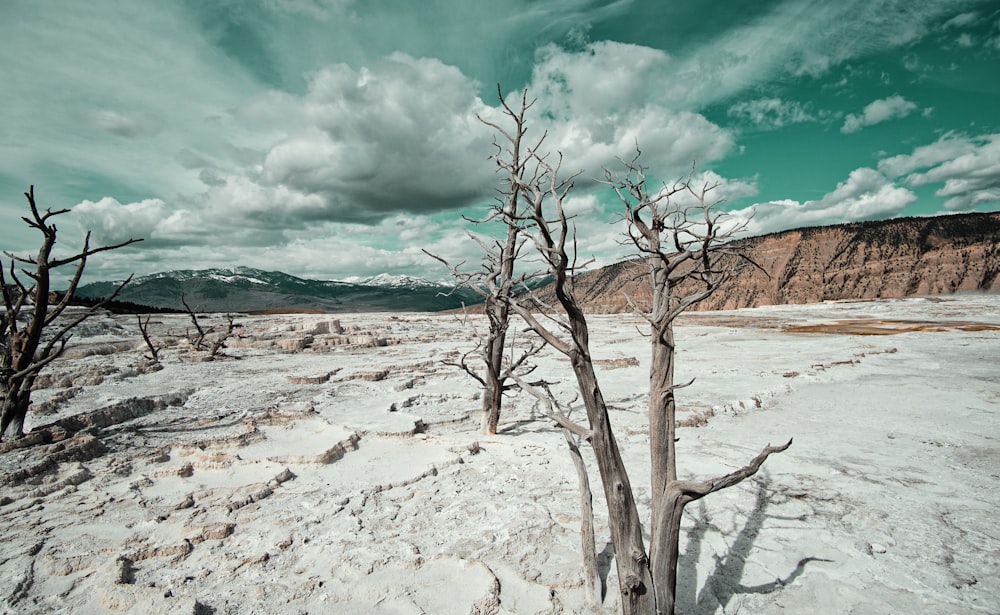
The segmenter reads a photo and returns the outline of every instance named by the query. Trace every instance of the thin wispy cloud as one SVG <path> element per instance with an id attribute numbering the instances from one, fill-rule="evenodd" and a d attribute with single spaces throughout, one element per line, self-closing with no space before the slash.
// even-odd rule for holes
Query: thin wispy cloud
<path id="1" fill-rule="evenodd" d="M 797 101 L 785 101 L 779 98 L 759 98 L 759 99 L 739 101 L 728 108 L 729 116 L 763 129 L 774 130 L 793 124 L 817 121 L 817 116 L 810 112 L 805 105 Z"/>
<path id="2" fill-rule="evenodd" d="M 964 28 L 978 21 L 979 17 L 976 12 L 964 12 L 956 15 L 946 21 L 943 25 L 944 28 Z"/>

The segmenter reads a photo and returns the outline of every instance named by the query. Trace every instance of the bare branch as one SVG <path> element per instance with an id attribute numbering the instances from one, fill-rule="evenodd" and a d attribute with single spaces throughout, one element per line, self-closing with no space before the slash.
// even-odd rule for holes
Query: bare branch
<path id="1" fill-rule="evenodd" d="M 693 378 L 688 381 L 684 383 L 678 384 L 673 384 L 668 387 L 662 394 L 664 396 L 670 395 L 673 391 L 691 386 L 695 382 L 696 378 Z"/>
<path id="2" fill-rule="evenodd" d="M 483 386 L 487 386 L 485 380 L 470 367 L 467 362 L 468 358 L 474 354 L 479 353 L 482 347 L 481 339 L 477 344 L 475 348 L 464 353 L 458 363 L 452 361 L 444 360 L 443 359 L 442 364 L 458 368 L 477 381 Z"/>
<path id="3" fill-rule="evenodd" d="M 549 394 L 520 377 L 515 375 L 511 375 L 511 379 L 515 381 L 521 389 L 534 397 L 542 403 L 543 407 L 543 414 L 557 423 L 560 427 L 589 441 L 593 435 L 590 430 L 570 420 L 566 414 L 561 409 L 557 401 Z"/>
<path id="4" fill-rule="evenodd" d="M 141 242 L 145 239 L 139 238 L 131 238 L 127 240 L 114 245 L 102 246 L 97 248 L 91 249 L 68 258 L 55 260 L 49 263 L 50 268 L 55 268 L 84 259 L 94 254 L 102 252 L 116 249 Z"/>
<path id="5" fill-rule="evenodd" d="M 127 279 L 117 286 L 115 290 L 110 296 L 91 306 L 83 313 L 65 325 L 55 333 L 40 353 L 42 357 L 48 357 L 49 353 L 53 351 L 56 344 L 59 343 L 60 347 L 54 356 L 59 356 L 62 352 L 65 346 L 64 337 L 68 335 L 70 331 L 93 315 L 100 309 L 104 307 L 107 303 L 114 300 L 125 286 L 132 280 L 131 274 Z M 46 319 L 45 325 L 49 325 L 50 319 Z M 66 295 L 70 296 L 68 290 Z"/>
<path id="6" fill-rule="evenodd" d="M 48 365 L 61 356 L 63 351 L 71 336 L 68 336 L 59 340 L 59 348 L 53 352 L 51 351 L 47 354 L 44 353 L 25 368 L 19 371 L 10 373 L 4 377 L 9 381 L 23 380 L 29 376 L 37 374 Z"/>
<path id="7" fill-rule="evenodd" d="M 540 323 L 533 313 L 516 302 L 511 302 L 511 308 L 528 324 L 531 329 L 543 339 L 546 343 L 565 355 L 569 355 L 572 351 L 572 347 L 555 335 L 550 330 Z"/>
<path id="8" fill-rule="evenodd" d="M 790 439 L 785 444 L 777 446 L 768 445 L 746 465 L 739 469 L 726 475 L 705 481 L 697 482 L 688 481 L 677 482 L 673 488 L 682 491 L 690 501 L 696 500 L 709 494 L 735 485 L 754 475 L 770 455 L 788 450 L 794 440 Z"/>

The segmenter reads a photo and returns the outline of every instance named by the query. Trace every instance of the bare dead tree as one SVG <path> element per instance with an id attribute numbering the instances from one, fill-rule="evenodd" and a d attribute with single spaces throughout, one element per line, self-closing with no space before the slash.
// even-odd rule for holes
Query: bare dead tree
<path id="1" fill-rule="evenodd" d="M 211 342 L 209 352 L 210 350 L 210 356 L 214 357 L 217 356 L 221 349 L 225 348 L 227 340 L 233 336 L 235 327 L 234 318 L 235 318 L 233 314 L 226 314 L 225 317 L 227 321 L 227 327 L 226 331 Z"/>
<path id="2" fill-rule="evenodd" d="M 192 342 L 196 350 L 201 350 L 202 348 L 206 333 L 199 320 L 195 312 L 186 301 L 184 294 L 182 293 L 180 298 L 182 304 L 190 318 L 196 330 L 196 335 L 193 337 Z"/>
<path id="3" fill-rule="evenodd" d="M 605 169 L 605 181 L 613 189 L 624 207 L 629 239 L 646 259 L 652 298 L 649 312 L 640 312 L 650 326 L 651 358 L 648 406 L 652 489 L 653 494 L 650 557 L 659 611 L 672 614 L 674 607 L 681 515 L 686 504 L 741 481 L 756 472 L 768 455 L 785 450 L 792 441 L 778 447 L 768 446 L 744 468 L 727 476 L 698 483 L 677 479 L 675 391 L 691 383 L 675 384 L 674 373 L 676 352 L 673 323 L 682 312 L 708 297 L 745 267 L 756 265 L 731 242 L 746 226 L 731 222 L 717 209 L 723 200 L 711 198 L 718 184 L 693 185 L 692 174 L 650 195 L 647 187 L 646 169 L 638 162 L 641 152 L 637 146 L 634 158 L 623 162 L 626 171 L 620 177 Z"/>
<path id="4" fill-rule="evenodd" d="M 483 220 L 473 220 L 476 224 L 487 225 L 500 222 L 504 231 L 503 236 L 491 242 L 470 233 L 470 237 L 480 245 L 484 255 L 479 271 L 465 272 L 440 257 L 425 251 L 429 255 L 445 265 L 459 283 L 481 295 L 485 301 L 483 309 L 489 324 L 488 331 L 482 335 L 475 351 L 464 355 L 457 365 L 483 386 L 483 394 L 481 432 L 485 435 L 495 435 L 498 426 L 504 394 L 512 388 L 510 375 L 520 371 L 522 376 L 532 369 L 525 363 L 541 349 L 542 345 L 529 345 L 513 357 L 514 349 L 508 346 L 508 332 L 510 324 L 510 299 L 534 274 L 517 274 L 514 267 L 526 242 L 521 235 L 521 182 L 514 180 L 525 172 L 525 136 L 527 131 L 526 116 L 534 101 L 529 101 L 525 90 L 517 107 L 510 107 L 498 85 L 497 90 L 503 112 L 515 127 L 510 131 L 480 117 L 481 122 L 497 131 L 503 140 L 494 142 L 497 151 L 492 157 L 504 184 L 489 214 Z M 484 369 L 482 375 L 466 362 L 470 354 L 480 354 Z M 534 148 L 541 145 L 544 135 Z"/>
<path id="5" fill-rule="evenodd" d="M 137 314 L 137 324 L 143 339 L 149 351 L 148 359 L 155 363 L 159 363 L 159 354 L 160 348 L 153 343 L 148 331 L 148 327 L 150 319 L 150 315 L 147 314 L 144 322 L 141 314 Z"/>
<path id="6" fill-rule="evenodd" d="M 533 149 L 531 172 L 515 178 L 530 205 L 524 215 L 534 226 L 531 230 L 533 242 L 554 277 L 554 291 L 568 322 L 559 322 L 559 327 L 569 336 L 568 340 L 554 332 L 535 315 L 531 302 L 512 299 L 511 306 L 547 344 L 569 358 L 586 411 L 589 425 L 586 436 L 593 448 L 606 499 L 624 613 L 631 614 L 654 613 L 653 584 L 633 490 L 612 429 L 608 410 L 596 377 L 589 347 L 589 331 L 585 316 L 572 292 L 572 273 L 576 269 L 574 245 L 575 241 L 563 203 L 573 187 L 574 175 L 565 180 L 559 177 L 562 157 L 553 165 Z"/>
<path id="7" fill-rule="evenodd" d="M 3 296 L 4 311 L 0 318 L 0 394 L 2 401 L 0 412 L 0 439 L 10 430 L 16 438 L 23 436 L 23 427 L 30 403 L 31 389 L 40 371 L 61 355 L 71 337 L 71 331 L 117 295 L 131 277 L 118 286 L 112 295 L 55 328 L 55 322 L 70 304 L 86 266 L 88 257 L 100 252 L 120 248 L 142 240 L 132 239 L 113 245 L 91 248 L 89 231 L 80 252 L 64 258 L 54 258 L 52 253 L 57 237 L 57 227 L 50 219 L 70 211 L 66 209 L 38 211 L 33 186 L 25 193 L 31 214 L 22 218 L 29 227 L 42 234 L 42 243 L 36 256 L 19 256 L 4 251 L 10 261 L 7 269 L 0 262 L 0 286 Z M 72 264 L 77 266 L 65 292 L 50 304 L 52 270 Z M 24 265 L 20 272 L 32 280 L 25 285 L 18 273 L 18 265 Z"/>
<path id="8" fill-rule="evenodd" d="M 576 259 L 576 237 L 563 204 L 573 187 L 574 176 L 560 178 L 562 156 L 552 163 L 535 148 L 528 152 L 530 171 L 510 178 L 517 183 L 527 204 L 523 214 L 526 229 L 554 279 L 554 291 L 565 320 L 558 320 L 555 329 L 544 322 L 531 301 L 512 297 L 510 305 L 547 344 L 568 357 L 589 419 L 585 437 L 593 448 L 607 503 L 623 612 L 627 614 L 674 613 L 677 553 L 681 515 L 686 504 L 751 477 L 771 454 L 785 450 L 792 442 L 776 447 L 768 446 L 747 465 L 727 475 L 704 481 L 677 481 L 674 461 L 663 457 L 661 445 L 672 451 L 675 429 L 673 415 L 650 417 L 650 438 L 655 441 L 652 464 L 659 482 L 652 492 L 651 542 L 647 551 L 634 494 L 611 424 L 608 409 L 595 373 L 589 345 L 589 330 L 586 317 L 574 293 L 573 275 L 579 268 Z M 660 303 L 665 315 L 655 314 L 649 318 L 657 339 L 654 353 L 667 353 L 653 361 L 656 373 L 651 373 L 650 407 L 662 414 L 661 399 L 666 396 L 673 400 L 673 376 L 659 373 L 673 364 L 672 322 L 683 310 L 710 295 L 730 273 L 716 259 L 715 243 L 723 244 L 717 219 L 706 200 L 707 188 L 698 193 L 706 231 L 684 216 L 684 210 L 666 210 L 645 225 L 657 240 L 662 232 L 670 236 L 677 253 L 671 257 L 668 245 L 646 239 L 646 252 L 658 260 L 651 273 L 654 284 L 659 280 Z M 668 201 L 666 196 L 657 201 L 647 198 L 634 206 L 639 215 L 630 217 L 638 237 L 646 237 L 639 225 L 655 203 Z M 706 282 L 706 287 L 678 296 L 673 295 L 682 270 L 684 279 Z M 618 194 L 628 194 L 629 183 Z"/>

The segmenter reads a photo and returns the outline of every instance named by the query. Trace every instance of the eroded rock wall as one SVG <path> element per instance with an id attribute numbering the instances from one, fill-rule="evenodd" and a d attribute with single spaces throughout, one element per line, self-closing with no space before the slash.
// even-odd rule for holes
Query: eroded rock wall
<path id="1" fill-rule="evenodd" d="M 855 223 L 826 227 L 800 229 L 742 240 L 750 257 L 761 267 L 745 269 L 723 288 L 697 307 L 702 310 L 731 309 L 778 304 L 799 304 L 835 300 L 858 300 L 973 292 L 1000 292 L 1000 213 L 944 216 Z M 651 295 L 642 259 L 615 264 L 580 276 L 577 280 L 577 292 L 588 311 L 606 313 L 627 312 L 629 299 L 641 307 L 647 306 Z M 542 295 L 549 303 L 555 299 Z"/>

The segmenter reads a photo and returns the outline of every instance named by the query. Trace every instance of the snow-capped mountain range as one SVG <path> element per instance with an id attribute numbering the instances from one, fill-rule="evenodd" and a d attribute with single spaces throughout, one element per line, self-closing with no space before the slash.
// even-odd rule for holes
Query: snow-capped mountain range
<path id="1" fill-rule="evenodd" d="M 364 286 L 372 286 L 395 287 L 409 288 L 430 287 L 439 287 L 444 285 L 437 282 L 432 282 L 425 279 L 406 275 L 394 275 L 383 273 L 374 276 L 366 277 L 353 276 L 344 279 L 340 282 Z"/>
<path id="2" fill-rule="evenodd" d="M 121 301 L 162 308 L 182 309 L 181 296 L 195 311 L 214 312 L 250 312 L 270 310 L 312 310 L 330 312 L 410 311 L 441 311 L 479 303 L 482 299 L 473 291 L 410 276 L 377 275 L 372 277 L 325 281 L 305 279 L 274 271 L 266 271 L 245 267 L 225 269 L 181 270 L 158 273 L 135 278 L 118 294 Z M 90 298 L 107 297 L 120 282 L 95 282 L 79 287 L 77 296 Z"/>

